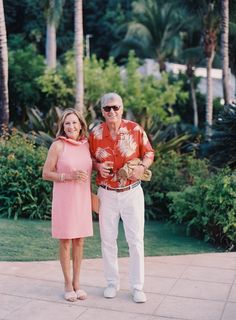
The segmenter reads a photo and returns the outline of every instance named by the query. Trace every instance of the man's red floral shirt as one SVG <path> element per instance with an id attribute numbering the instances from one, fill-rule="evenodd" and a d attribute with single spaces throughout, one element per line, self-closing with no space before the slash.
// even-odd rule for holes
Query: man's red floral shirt
<path id="1" fill-rule="evenodd" d="M 140 158 L 141 160 L 145 158 L 154 159 L 154 151 L 148 139 L 147 135 L 141 126 L 134 122 L 123 119 L 119 128 L 117 136 L 115 140 L 111 138 L 108 126 L 105 122 L 100 124 L 93 129 L 90 135 L 90 149 L 92 157 L 98 162 L 101 163 L 107 161 L 111 161 L 114 163 L 113 174 L 107 178 L 103 178 L 98 172 L 96 181 L 98 185 L 106 185 L 113 188 L 118 188 L 123 186 L 119 180 L 117 174 L 118 171 L 126 162 L 135 158 Z M 127 186 L 135 182 L 128 179 L 125 186 Z"/>

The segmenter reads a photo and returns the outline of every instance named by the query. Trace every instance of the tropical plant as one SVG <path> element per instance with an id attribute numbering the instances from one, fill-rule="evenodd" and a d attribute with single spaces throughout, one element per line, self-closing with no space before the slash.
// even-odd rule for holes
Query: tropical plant
<path id="1" fill-rule="evenodd" d="M 124 85 L 122 79 L 120 67 L 115 63 L 114 58 L 110 57 L 110 58 L 106 63 L 103 59 L 98 60 L 96 56 L 92 55 L 90 59 L 86 58 L 84 61 L 85 85 L 85 105 L 87 106 L 87 110 L 90 112 L 91 120 L 93 123 L 97 118 L 101 117 L 99 102 L 101 95 L 107 92 L 113 91 L 118 92 L 122 97 L 124 92 Z"/>
<path id="2" fill-rule="evenodd" d="M 55 107 L 65 108 L 68 107 L 74 107 L 75 100 L 74 93 L 74 69 L 71 73 L 71 67 L 66 62 L 64 66 L 60 65 L 56 70 L 46 70 L 43 75 L 40 75 L 37 79 L 36 77 L 36 82 L 41 92 L 40 107 L 40 111 L 46 112 Z M 34 105 L 39 105 L 38 103 Z"/>
<path id="3" fill-rule="evenodd" d="M 214 130 L 214 134 L 213 134 L 211 143 L 208 146 L 208 155 L 212 164 L 221 167 L 228 166 L 234 169 L 236 168 L 236 147 L 235 143 L 236 139 L 236 104 L 230 104 L 224 106 L 223 110 L 219 114 L 213 126 Z"/>
<path id="4" fill-rule="evenodd" d="M 55 68 L 57 59 L 56 30 L 62 12 L 62 8 L 64 3 L 64 0 L 45 0 L 41 1 L 41 3 L 42 8 L 43 7 L 46 18 L 47 23 L 46 36 L 46 59 L 48 68 Z"/>
<path id="5" fill-rule="evenodd" d="M 193 124 L 197 129 L 199 125 L 199 120 L 198 107 L 196 93 L 196 85 L 195 68 L 202 62 L 204 57 L 202 50 L 200 46 L 201 32 L 201 25 L 199 17 L 193 16 L 194 15 L 189 15 L 190 22 L 188 26 L 182 31 L 183 37 L 183 45 L 182 50 L 179 57 L 179 61 L 186 64 L 186 74 L 188 78 L 189 84 L 189 93 L 192 104 L 193 112 Z"/>
<path id="6" fill-rule="evenodd" d="M 220 18 L 220 11 L 219 0 L 202 0 L 196 1 L 194 0 L 184 1 L 184 6 L 190 13 L 191 17 L 196 17 L 203 31 L 203 50 L 205 57 L 206 61 L 207 73 L 207 86 L 206 109 L 206 113 L 205 120 L 206 118 L 205 135 L 206 141 L 210 141 L 212 133 L 213 109 L 212 79 L 211 74 L 212 69 L 212 65 L 216 52 L 217 40 L 217 36 L 219 32 Z M 172 0 L 178 3 L 183 3 L 179 0 Z"/>
<path id="7" fill-rule="evenodd" d="M 178 115 L 174 114 L 173 106 L 176 101 L 178 95 L 182 89 L 182 85 L 181 81 L 170 82 L 170 79 L 167 73 L 163 73 L 162 78 L 158 80 L 152 76 L 147 76 L 149 77 L 142 76 L 138 70 L 139 62 L 131 50 L 126 66 L 126 70 L 124 73 L 124 82 L 125 86 L 124 97 L 124 103 L 126 108 L 132 111 L 135 120 L 137 121 L 148 131 L 154 126 L 160 125 L 161 123 L 165 125 L 177 123 L 180 120 Z"/>
<path id="8" fill-rule="evenodd" d="M 171 202 L 169 207 L 171 211 L 173 220 L 176 222 L 186 226 L 187 233 L 199 237 L 216 245 L 220 245 L 232 250 L 235 246 L 236 228 L 236 189 L 235 178 L 232 172 L 229 168 L 225 168 L 216 172 L 216 173 L 198 177 L 193 184 L 188 186 L 181 191 L 175 192 L 171 192 L 167 195 Z"/>
<path id="9" fill-rule="evenodd" d="M 57 107 L 51 108 L 46 114 L 42 114 L 39 109 L 35 107 L 36 108 L 28 108 L 27 113 L 28 119 L 22 128 L 27 133 L 27 137 L 31 139 L 35 144 L 46 146 L 48 149 L 56 136 L 58 123 L 62 110 Z"/>
<path id="10" fill-rule="evenodd" d="M 196 179 L 205 178 L 208 174 L 207 161 L 196 159 L 194 155 L 180 154 L 177 150 L 177 152 L 171 147 L 167 150 L 156 148 L 156 152 L 155 161 L 151 168 L 153 174 L 151 181 L 147 183 L 142 183 L 145 191 L 146 214 L 146 218 L 158 220 L 165 219 L 169 220 L 170 216 L 169 206 L 171 203 L 170 198 L 167 196 L 169 192 L 180 192 L 185 189 L 188 185 L 192 185 Z"/>
<path id="11" fill-rule="evenodd" d="M 17 131 L 13 131 L 11 135 L 6 134 L 0 138 L 0 200 L 1 204 L 0 211 L 0 216 L 17 219 L 18 217 L 25 218 L 49 219 L 51 211 L 51 197 L 52 185 L 42 180 L 42 167 L 45 161 L 47 153 L 47 149 L 41 146 L 37 148 L 34 142 L 31 141 Z"/>
<path id="12" fill-rule="evenodd" d="M 9 96 L 10 104 L 11 118 L 15 123 L 19 124 L 24 122 L 26 118 L 26 108 L 32 107 L 36 105 L 40 105 L 43 110 L 44 108 L 44 102 L 41 95 L 41 90 L 39 85 L 37 81 L 37 78 L 42 75 L 45 69 L 44 57 L 38 54 L 34 45 L 25 45 L 27 46 L 18 49 L 9 51 Z"/>
<path id="13" fill-rule="evenodd" d="M 159 68 L 161 72 L 166 69 L 165 64 L 166 59 L 170 57 L 175 57 L 181 45 L 181 38 L 179 32 L 187 22 L 187 17 L 183 17 L 185 13 L 177 7 L 171 2 L 151 0 L 140 0 L 132 2 L 133 13 L 131 21 L 128 25 L 128 30 L 123 43 L 123 48 L 131 48 L 135 50 L 137 55 L 144 58 L 154 58 L 159 64 Z"/>
<path id="14" fill-rule="evenodd" d="M 117 48 L 124 37 L 127 29 L 127 22 L 130 21 L 131 10 L 131 6 L 132 0 L 94 0 L 92 1 L 84 1 L 84 34 L 93 36 L 91 38 L 90 45 L 91 53 L 96 55 L 98 59 L 102 59 L 106 61 L 112 56 L 116 56 L 116 58 L 118 54 L 117 52 L 118 48 Z M 119 56 L 119 60 L 127 60 L 127 54 Z"/>
<path id="15" fill-rule="evenodd" d="M 204 51 L 206 59 L 207 65 L 207 91 L 206 114 L 206 139 L 207 141 L 211 140 L 212 131 L 211 129 L 213 121 L 213 104 L 212 81 L 211 73 L 212 69 L 212 65 L 215 54 L 217 42 L 217 34 L 219 30 L 219 15 L 217 12 L 215 6 L 216 6 L 213 2 L 207 5 L 207 12 L 205 13 L 203 21 L 204 25 Z"/>
<path id="16" fill-rule="evenodd" d="M 7 126 L 9 121 L 9 107 L 8 86 L 8 61 L 7 42 L 6 29 L 4 12 L 3 1 L 1 0 L 0 3 L 0 132 L 1 134 L 2 126 Z"/>

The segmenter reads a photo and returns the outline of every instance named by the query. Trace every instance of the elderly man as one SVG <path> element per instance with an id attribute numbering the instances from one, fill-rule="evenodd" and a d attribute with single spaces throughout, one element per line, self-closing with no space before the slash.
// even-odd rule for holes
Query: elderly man
<path id="1" fill-rule="evenodd" d="M 122 99 L 117 93 L 107 93 L 101 99 L 101 110 L 105 121 L 94 128 L 90 135 L 90 146 L 95 170 L 97 170 L 97 176 L 96 180 L 98 187 L 98 195 L 100 199 L 100 204 L 99 219 L 102 250 L 104 265 L 104 272 L 107 283 L 107 287 L 104 291 L 104 298 L 114 298 L 119 290 L 118 250 L 117 245 L 118 228 L 120 217 L 122 220 L 129 249 L 130 261 L 130 285 L 134 302 L 141 303 L 146 302 L 147 298 L 143 291 L 144 281 L 144 198 L 143 191 L 141 187 L 140 180 L 145 170 L 152 164 L 154 157 L 154 152 L 145 132 L 137 123 L 122 119 L 123 109 L 123 104 Z M 119 178 L 118 171 L 122 167 L 129 161 L 137 158 L 142 159 L 141 163 L 133 167 L 132 173 L 125 182 Z"/>

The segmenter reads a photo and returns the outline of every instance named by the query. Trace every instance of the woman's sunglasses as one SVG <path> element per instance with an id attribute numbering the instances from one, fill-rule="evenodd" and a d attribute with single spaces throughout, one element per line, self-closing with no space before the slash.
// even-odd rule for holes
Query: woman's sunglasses
<path id="1" fill-rule="evenodd" d="M 112 108 L 114 111 L 118 111 L 120 108 L 120 106 L 115 105 L 113 106 L 104 106 L 103 109 L 105 112 L 110 112 Z"/>

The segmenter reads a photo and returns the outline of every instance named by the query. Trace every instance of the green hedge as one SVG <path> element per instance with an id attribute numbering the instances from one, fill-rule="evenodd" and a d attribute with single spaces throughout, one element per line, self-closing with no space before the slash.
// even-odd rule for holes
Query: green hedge
<path id="1" fill-rule="evenodd" d="M 224 168 L 215 173 L 208 176 L 197 179 L 195 183 L 186 187 L 184 190 L 177 192 L 171 192 L 167 195 L 171 202 L 169 206 L 174 221 L 178 223 L 185 224 L 188 233 L 205 239 L 206 241 L 232 249 L 235 247 L 236 241 L 236 186 L 235 177 L 230 169 Z"/>
<path id="2" fill-rule="evenodd" d="M 172 191 L 175 192 L 183 190 L 188 185 L 194 184 L 192 183 L 201 177 L 206 177 L 208 174 L 208 161 L 196 159 L 193 155 L 181 155 L 174 151 L 170 151 L 161 155 L 157 153 L 156 159 L 151 168 L 152 172 L 152 178 L 150 182 L 144 182 L 143 184 L 145 196 L 146 211 L 145 209 L 146 219 L 165 220 L 170 218 L 169 206 L 171 201 L 167 194 Z"/>
<path id="3" fill-rule="evenodd" d="M 42 167 L 46 158 L 47 149 L 43 147 L 38 147 L 31 141 L 16 131 L 13 131 L 12 135 L 5 135 L 0 138 L 0 216 L 17 219 L 18 217 L 27 218 L 49 219 L 51 214 L 51 196 L 52 184 L 42 180 Z"/>
<path id="4" fill-rule="evenodd" d="M 146 219 L 153 219 L 157 220 L 166 219 L 183 224 L 186 228 L 187 233 L 203 238 L 207 241 L 232 249 L 236 243 L 236 181 L 235 177 L 230 169 L 222 169 L 213 173 L 209 171 L 208 163 L 204 160 L 195 159 L 192 155 L 181 155 L 175 152 L 169 152 L 162 155 L 158 155 L 152 167 L 153 176 L 150 182 L 143 183 L 145 193 L 146 211 Z M 11 134 L 0 137 L 0 216 L 12 218 L 50 219 L 51 211 L 52 183 L 42 180 L 42 169 L 48 150 L 44 147 L 39 147 L 25 136 L 16 131 Z M 93 174 L 93 190 L 96 190 Z"/>

